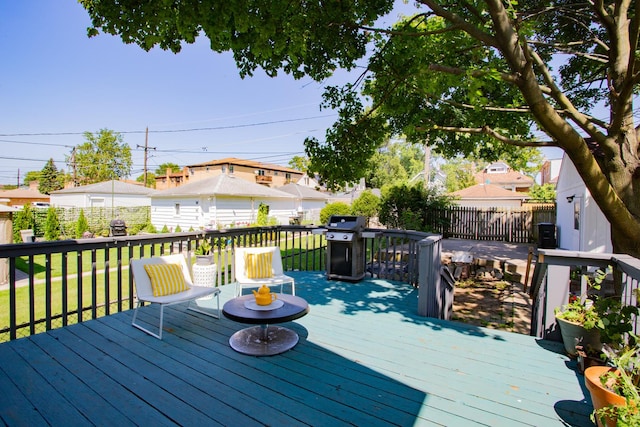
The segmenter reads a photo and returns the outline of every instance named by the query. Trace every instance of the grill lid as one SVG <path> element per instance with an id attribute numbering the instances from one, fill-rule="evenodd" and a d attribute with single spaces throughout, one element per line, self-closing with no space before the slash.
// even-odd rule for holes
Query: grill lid
<path id="1" fill-rule="evenodd" d="M 344 216 L 334 215 L 330 217 L 328 225 L 325 227 L 329 230 L 348 231 L 353 231 L 357 232 L 362 230 L 365 226 L 365 216 Z"/>

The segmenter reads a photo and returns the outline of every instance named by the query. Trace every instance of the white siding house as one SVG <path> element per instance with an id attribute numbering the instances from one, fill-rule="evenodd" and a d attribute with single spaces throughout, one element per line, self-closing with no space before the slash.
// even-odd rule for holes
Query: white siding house
<path id="1" fill-rule="evenodd" d="M 128 207 L 151 206 L 151 196 L 156 190 L 139 185 L 113 180 L 99 183 L 69 188 L 52 192 L 50 195 L 50 202 L 52 206 L 61 207 L 92 208 Z"/>
<path id="2" fill-rule="evenodd" d="M 562 162 L 556 188 L 557 198 L 557 212 L 558 246 L 562 249 L 602 253 L 613 251 L 611 240 L 610 224 L 591 196 L 582 179 L 570 159 L 565 155 Z"/>
<path id="3" fill-rule="evenodd" d="M 182 230 L 212 228 L 226 228 L 236 226 L 246 226 L 256 222 L 260 204 L 263 203 L 269 206 L 269 216 L 276 218 L 279 224 L 288 224 L 290 218 L 295 212 L 295 197 L 288 193 L 257 184 L 232 176 L 223 174 L 217 176 L 196 181 L 178 187 L 157 192 L 152 196 L 151 207 L 151 220 L 154 226 L 159 230 L 166 226 L 173 230 L 179 225 Z"/>
<path id="4" fill-rule="evenodd" d="M 292 216 L 298 215 L 302 220 L 313 221 L 319 221 L 321 209 L 327 204 L 330 196 L 329 194 L 320 192 L 300 184 L 290 183 L 277 189 L 295 196 L 291 204 L 292 211 Z"/>

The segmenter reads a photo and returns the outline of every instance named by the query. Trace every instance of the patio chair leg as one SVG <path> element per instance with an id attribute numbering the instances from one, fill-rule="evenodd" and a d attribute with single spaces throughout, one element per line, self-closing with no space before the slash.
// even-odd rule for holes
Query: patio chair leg
<path id="1" fill-rule="evenodd" d="M 160 306 L 160 316 L 159 333 L 157 334 L 137 323 L 136 323 L 138 308 L 142 305 L 142 301 L 138 301 L 133 315 L 132 322 L 132 326 L 136 327 L 146 333 L 159 339 L 162 339 L 163 312 L 164 305 L 162 303 Z"/>

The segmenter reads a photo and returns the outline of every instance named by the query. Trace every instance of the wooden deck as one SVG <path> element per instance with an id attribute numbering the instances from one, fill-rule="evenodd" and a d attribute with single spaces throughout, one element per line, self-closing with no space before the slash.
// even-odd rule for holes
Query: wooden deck
<path id="1" fill-rule="evenodd" d="M 293 350 L 277 356 L 260 358 L 238 354 L 227 345 L 230 334 L 245 326 L 225 319 L 215 320 L 177 306 L 166 310 L 164 339 L 160 341 L 131 326 L 131 312 L 120 313 L 0 345 L 0 417 L 6 425 L 220 425 L 231 426 L 260 425 L 367 426 L 386 425 L 589 426 L 591 406 L 582 376 L 575 371 L 575 363 L 562 354 L 562 343 L 543 341 L 527 336 L 416 316 L 417 292 L 407 285 L 372 279 L 354 284 L 327 280 L 319 273 L 295 273 L 297 294 L 307 299 L 312 309 L 308 315 L 288 325 L 300 334 L 300 342 Z M 139 317 L 156 321 L 159 310 L 146 306 Z M 224 287 L 221 304 L 232 295 L 232 287 Z"/>

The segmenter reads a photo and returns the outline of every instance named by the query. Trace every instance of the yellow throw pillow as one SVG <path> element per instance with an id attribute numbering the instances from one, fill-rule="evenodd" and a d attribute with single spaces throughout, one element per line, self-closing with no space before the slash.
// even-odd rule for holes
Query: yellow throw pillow
<path id="1" fill-rule="evenodd" d="M 248 279 L 256 279 L 272 277 L 272 262 L 273 252 L 267 252 L 263 253 L 253 254 L 249 253 L 245 254 L 245 273 Z"/>
<path id="2" fill-rule="evenodd" d="M 164 296 L 173 294 L 188 290 L 189 288 L 184 279 L 182 268 L 181 264 L 145 264 L 144 268 L 150 279 L 154 297 L 155 296 Z"/>

